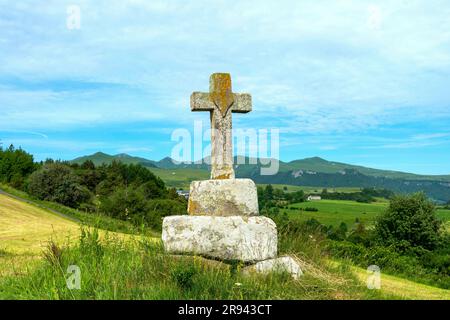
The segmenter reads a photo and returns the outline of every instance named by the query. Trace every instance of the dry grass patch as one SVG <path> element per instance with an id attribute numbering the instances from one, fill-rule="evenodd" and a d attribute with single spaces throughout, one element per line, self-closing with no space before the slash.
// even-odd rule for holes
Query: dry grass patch
<path id="1" fill-rule="evenodd" d="M 390 294 L 397 296 L 403 299 L 422 300 L 450 300 L 450 290 L 447 290 L 439 288 L 418 283 L 394 276 L 381 273 L 381 291 Z M 362 268 L 352 266 L 351 269 L 362 282 L 366 282 L 367 278 L 367 272 Z"/>
<path id="2" fill-rule="evenodd" d="M 79 225 L 74 222 L 65 219 L 40 208 L 34 206 L 0 194 L 0 241 L 3 248 L 12 253 L 19 254 L 27 252 L 40 253 L 50 238 L 58 242 L 68 239 L 74 238 L 79 236 L 80 229 Z"/>

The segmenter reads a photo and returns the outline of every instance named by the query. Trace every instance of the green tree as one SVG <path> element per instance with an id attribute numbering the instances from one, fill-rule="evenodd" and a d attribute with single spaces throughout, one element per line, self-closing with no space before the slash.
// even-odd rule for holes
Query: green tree
<path id="1" fill-rule="evenodd" d="M 148 226 L 156 230 L 161 230 L 163 218 L 170 215 L 186 215 L 186 207 L 185 203 L 177 200 L 167 199 L 153 199 L 148 201 L 146 205 L 146 209 L 143 216 L 142 221 Z M 136 222 L 140 222 L 139 220 Z M 139 219 L 139 217 L 136 218 Z"/>
<path id="2" fill-rule="evenodd" d="M 405 195 L 393 197 L 388 208 L 385 213 L 380 216 L 376 222 L 375 229 L 375 233 L 379 241 L 385 245 L 394 245 L 402 249 L 408 249 L 412 247 L 420 247 L 431 250 L 438 245 L 441 238 L 441 221 L 437 218 L 434 204 L 426 198 L 425 193 L 416 193 L 416 194 L 404 196 Z"/>
<path id="3" fill-rule="evenodd" d="M 2 182 L 11 184 L 13 187 L 22 189 L 24 186 L 26 178 L 37 168 L 33 160 L 33 156 L 29 154 L 20 148 L 16 150 L 13 145 L 10 145 L 8 149 L 4 150 L 0 148 L 0 181 Z"/>
<path id="4" fill-rule="evenodd" d="M 163 198 L 165 197 L 167 192 L 166 191 L 163 185 L 159 185 L 157 180 L 151 180 L 140 185 L 139 189 L 145 198 L 146 199 L 150 199 Z"/>
<path id="5" fill-rule="evenodd" d="M 265 201 L 268 201 L 273 200 L 274 190 L 273 186 L 270 184 L 265 187 L 263 196 Z"/>
<path id="6" fill-rule="evenodd" d="M 134 216 L 139 215 L 143 215 L 145 211 L 146 203 L 144 196 L 139 192 L 131 188 L 117 188 L 110 196 L 102 198 L 100 208 L 102 212 L 112 217 L 124 220 L 130 220 Z"/>
<path id="7" fill-rule="evenodd" d="M 300 203 L 305 201 L 305 195 L 303 190 L 301 190 L 287 194 L 286 195 L 287 201 L 288 199 L 290 203 Z"/>
<path id="8" fill-rule="evenodd" d="M 29 177 L 28 188 L 29 193 L 41 200 L 54 201 L 70 207 L 78 207 L 81 203 L 90 201 L 92 195 L 87 188 L 81 185 L 78 177 L 73 172 L 71 168 L 66 165 L 59 163 L 45 164 L 40 170 L 36 171 Z"/>

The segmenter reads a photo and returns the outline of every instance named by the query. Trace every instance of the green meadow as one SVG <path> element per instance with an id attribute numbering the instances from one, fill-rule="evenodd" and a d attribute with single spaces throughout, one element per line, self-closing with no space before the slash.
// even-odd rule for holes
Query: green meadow
<path id="1" fill-rule="evenodd" d="M 290 254 L 300 260 L 306 275 L 296 282 L 285 274 L 265 276 L 244 276 L 239 272 L 241 265 L 227 265 L 199 258 L 178 258 L 164 253 L 158 235 L 153 238 L 136 232 L 134 236 L 82 227 L 76 223 L 32 204 L 2 195 L 0 199 L 0 236 L 2 243 L 0 250 L 0 299 L 241 299 L 450 299 L 449 290 L 414 282 L 394 275 L 383 275 L 383 290 L 369 290 L 365 287 L 366 269 L 356 267 L 349 261 L 333 260 L 325 253 L 320 236 L 309 237 L 310 233 L 300 232 L 295 235 L 280 233 L 279 254 Z M 387 206 L 386 202 L 365 204 L 349 201 L 338 201 L 325 200 L 291 205 L 297 207 L 313 206 L 319 208 L 318 212 L 291 211 L 289 215 L 298 219 L 315 218 L 324 223 L 336 224 L 342 221 L 352 222 L 357 217 L 371 221 Z M 66 285 L 68 265 L 75 264 L 82 268 L 82 290 L 69 290 Z M 438 210 L 438 216 L 450 221 L 450 210 Z"/>
<path id="2" fill-rule="evenodd" d="M 353 201 L 333 200 L 322 200 L 318 201 L 308 201 L 308 202 L 292 204 L 287 207 L 290 209 L 281 209 L 281 212 L 286 212 L 290 218 L 305 221 L 313 218 L 325 225 L 337 226 L 342 222 L 346 223 L 350 228 L 356 221 L 356 219 L 368 226 L 373 224 L 377 216 L 381 214 L 388 206 L 388 202 L 385 200 L 378 200 L 377 202 L 369 203 L 361 203 Z M 450 231 L 450 210 L 442 209 L 437 209 L 437 216 L 445 222 L 446 229 Z M 319 210 L 315 212 L 291 209 L 292 208 L 315 208 Z"/>
<path id="3" fill-rule="evenodd" d="M 190 182 L 196 180 L 202 180 L 209 179 L 210 175 L 208 171 L 204 170 L 197 169 L 183 168 L 171 169 L 151 168 L 147 168 L 152 172 L 159 177 L 165 182 L 167 186 L 179 189 L 189 190 Z"/>
<path id="4" fill-rule="evenodd" d="M 305 221 L 314 218 L 323 224 L 337 226 L 342 222 L 346 223 L 350 227 L 358 220 L 369 226 L 375 219 L 375 218 L 385 210 L 387 206 L 387 202 L 359 203 L 354 201 L 332 200 L 321 200 L 319 201 L 311 201 L 289 205 L 289 209 L 282 209 L 282 212 L 287 212 L 290 218 Z M 308 208 L 315 208 L 319 210 L 315 212 L 291 209 L 294 208 L 299 208 L 303 209 Z"/>

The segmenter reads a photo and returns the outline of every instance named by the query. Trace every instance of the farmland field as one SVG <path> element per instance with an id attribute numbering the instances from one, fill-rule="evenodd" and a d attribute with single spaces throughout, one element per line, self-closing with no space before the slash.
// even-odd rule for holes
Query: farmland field
<path id="1" fill-rule="evenodd" d="M 446 209 L 438 209 L 437 212 L 437 216 L 444 221 L 444 226 L 448 233 L 449 232 L 450 234 L 450 210 Z"/>
<path id="2" fill-rule="evenodd" d="M 302 190 L 306 193 L 321 193 L 324 188 L 320 187 L 300 186 L 289 185 L 279 184 L 272 184 L 272 185 L 275 189 L 279 189 L 283 190 L 287 192 L 294 192 Z M 337 192 L 348 193 L 357 192 L 361 191 L 361 188 L 353 187 L 337 187 L 335 188 L 326 188 L 329 193 Z M 258 186 L 264 187 L 268 185 L 266 184 L 258 184 Z"/>
<path id="3" fill-rule="evenodd" d="M 288 205 L 291 208 L 304 208 L 308 207 L 317 208 L 317 212 L 304 211 L 292 209 L 282 209 L 281 212 L 287 212 L 290 218 L 304 221 L 313 218 L 326 225 L 338 226 L 341 222 L 345 222 L 350 228 L 355 222 L 356 217 L 367 226 L 373 224 L 375 218 L 387 208 L 389 202 L 381 200 L 371 203 L 361 203 L 353 201 L 333 200 L 322 200 L 320 201 L 313 201 Z M 444 220 L 446 224 L 446 229 L 449 230 L 450 214 L 450 210 L 438 209 L 437 212 L 438 217 Z"/>

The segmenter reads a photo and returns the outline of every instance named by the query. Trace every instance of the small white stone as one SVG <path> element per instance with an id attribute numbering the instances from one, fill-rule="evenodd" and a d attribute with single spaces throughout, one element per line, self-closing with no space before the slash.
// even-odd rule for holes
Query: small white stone
<path id="1" fill-rule="evenodd" d="M 259 215 L 257 192 L 255 183 L 249 179 L 225 179 L 223 180 L 213 180 L 195 181 L 191 182 L 188 206 L 188 214 L 193 215 L 226 216 L 255 216 Z"/>
<path id="2" fill-rule="evenodd" d="M 226 260 L 238 260 L 246 262 L 256 262 L 277 257 L 277 231 L 275 223 L 271 219 L 262 216 L 254 217 L 250 217 L 234 216 L 230 217 L 208 216 L 170 216 L 163 219 L 162 238 L 165 250 L 170 253 L 194 254 Z"/>
<path id="3" fill-rule="evenodd" d="M 300 265 L 295 259 L 289 256 L 285 256 L 277 258 L 263 261 L 262 261 L 250 266 L 243 269 L 243 274 L 248 274 L 252 272 L 267 274 L 271 272 L 286 272 L 290 274 L 294 279 L 298 279 L 299 277 L 303 275 Z"/>

